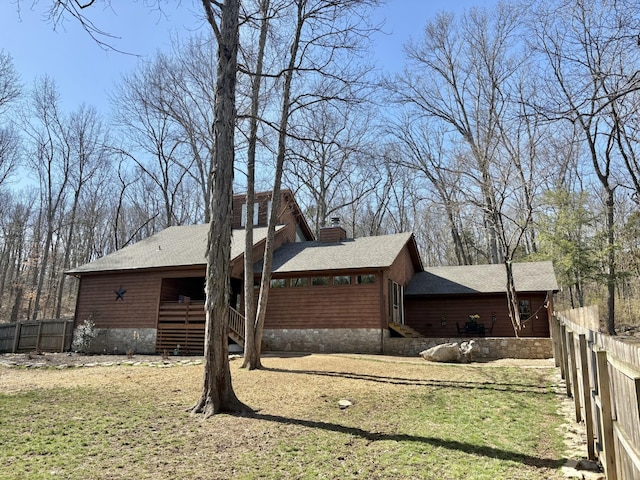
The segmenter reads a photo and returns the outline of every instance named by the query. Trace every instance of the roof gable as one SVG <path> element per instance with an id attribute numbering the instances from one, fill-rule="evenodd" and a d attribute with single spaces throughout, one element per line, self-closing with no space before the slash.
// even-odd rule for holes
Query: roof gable
<path id="1" fill-rule="evenodd" d="M 455 266 L 428 268 L 414 276 L 405 291 L 406 295 L 441 295 L 491 293 L 506 293 L 506 270 L 504 264 L 494 264 L 492 265 Z M 515 288 L 519 292 L 548 291 L 558 291 L 558 285 L 551 261 L 539 262 L 513 263 L 513 268 Z"/>

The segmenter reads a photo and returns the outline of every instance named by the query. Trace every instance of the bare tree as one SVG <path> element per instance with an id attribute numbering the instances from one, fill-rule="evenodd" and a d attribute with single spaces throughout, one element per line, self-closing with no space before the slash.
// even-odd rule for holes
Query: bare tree
<path id="1" fill-rule="evenodd" d="M 418 115 L 427 115 L 443 123 L 452 134 L 450 141 L 462 140 L 468 149 L 469 157 L 473 162 L 464 170 L 473 171 L 480 197 L 488 248 L 488 259 L 490 263 L 500 263 L 504 258 L 499 245 L 499 220 L 497 212 L 492 170 L 496 169 L 499 141 L 499 123 L 503 118 L 509 99 L 503 93 L 506 84 L 511 81 L 519 66 L 518 56 L 511 46 L 517 43 L 517 30 L 520 24 L 520 10 L 514 5 L 500 4 L 491 16 L 487 10 L 471 9 L 457 22 L 453 14 L 440 14 L 426 26 L 424 38 L 419 42 L 410 43 L 406 48 L 410 68 L 405 74 L 394 79 L 388 86 L 395 94 L 399 102 L 411 109 Z"/>
<path id="2" fill-rule="evenodd" d="M 7 179 L 14 171 L 18 163 L 20 138 L 17 132 L 12 126 L 4 125 L 0 121 L 0 187 L 4 184 Z M 0 115 L 3 115 L 7 110 L 8 106 L 14 102 L 20 95 L 20 83 L 18 75 L 15 69 L 10 55 L 3 50 L 0 50 Z"/>
<path id="3" fill-rule="evenodd" d="M 59 106 L 59 96 L 54 81 L 47 76 L 36 82 L 32 96 L 31 109 L 31 118 L 25 119 L 24 128 L 30 142 L 30 164 L 39 179 L 43 219 L 44 237 L 41 249 L 37 278 L 32 315 L 35 320 L 40 313 L 40 303 L 47 273 L 50 266 L 49 259 L 59 214 L 63 210 L 68 192 L 68 186 L 71 175 L 71 154 L 66 136 L 65 121 Z"/>
<path id="4" fill-rule="evenodd" d="M 374 190 L 381 179 L 372 177 L 375 170 L 371 168 L 373 147 L 368 132 L 372 130 L 366 112 L 355 105 L 323 102 L 310 111 L 305 113 L 292 130 L 291 152 L 286 171 L 289 182 L 300 187 L 312 201 L 313 217 L 311 221 L 317 236 L 321 227 L 326 225 L 328 220 L 338 212 L 356 203 Z"/>
<path id="5" fill-rule="evenodd" d="M 184 149 L 183 132 L 173 120 L 169 106 L 176 97 L 174 87 L 166 74 L 168 61 L 163 55 L 158 55 L 151 63 L 143 64 L 139 70 L 123 77 L 113 101 L 117 115 L 115 121 L 121 127 L 125 145 L 121 150 L 131 159 L 139 170 L 151 180 L 162 200 L 162 209 L 163 227 L 179 224 L 181 215 L 178 208 L 182 186 L 194 161 L 191 150 Z"/>
<path id="6" fill-rule="evenodd" d="M 447 150 L 445 146 L 446 137 L 445 130 L 432 122 L 424 122 L 405 114 L 401 119 L 392 124 L 391 134 L 397 138 L 399 143 L 399 153 L 391 161 L 403 168 L 407 168 L 428 180 L 445 212 L 454 249 L 457 265 L 471 265 L 471 256 L 469 250 L 469 246 L 465 244 L 460 210 L 463 199 L 465 185 L 462 181 L 463 176 L 455 162 L 455 154 Z"/>
<path id="7" fill-rule="evenodd" d="M 15 70 L 11 56 L 3 50 L 0 50 L 0 114 L 4 114 L 9 104 L 18 98 L 20 94 L 20 82 L 18 74 Z"/>
<path id="8" fill-rule="evenodd" d="M 70 259 L 81 198 L 87 184 L 100 172 L 105 172 L 105 168 L 108 157 L 108 142 L 103 124 L 94 108 L 83 105 L 70 116 L 66 128 L 65 143 L 70 157 L 69 180 L 72 193 L 70 210 L 66 219 L 66 228 L 67 234 L 62 263 L 61 264 L 62 270 L 68 269 L 70 265 Z M 62 307 L 62 299 L 66 277 L 61 270 L 59 277 L 54 317 L 59 318 Z"/>
<path id="9" fill-rule="evenodd" d="M 251 101 L 249 123 L 247 158 L 247 181 L 245 237 L 244 274 L 244 304 L 245 326 L 244 358 L 242 367 L 250 369 L 261 368 L 260 353 L 261 349 L 262 331 L 256 324 L 256 314 L 254 288 L 253 227 L 255 191 L 255 177 L 256 155 L 258 139 L 259 114 L 265 52 L 272 10 L 270 0 L 258 0 L 259 38 L 254 71 L 251 77 Z"/>
<path id="10" fill-rule="evenodd" d="M 258 368 L 263 327 L 266 314 L 270 284 L 276 225 L 279 212 L 280 192 L 285 161 L 289 152 L 287 144 L 292 126 L 292 116 L 308 108 L 317 108 L 321 103 L 330 99 L 336 101 L 341 99 L 345 101 L 354 99 L 353 91 L 361 78 L 362 72 L 358 72 L 357 78 L 344 76 L 345 68 L 343 51 L 350 52 L 372 31 L 358 10 L 377 3 L 373 0 L 350 0 L 337 3 L 330 0 L 313 1 L 305 0 L 292 0 L 289 7 L 280 12 L 286 20 L 290 17 L 292 29 L 285 59 L 280 71 L 270 75 L 282 81 L 282 94 L 278 120 L 274 124 L 277 134 L 276 158 L 271 199 L 272 205 L 269 219 L 255 323 L 251 329 L 245 333 L 254 337 L 254 355 L 249 360 L 249 368 Z"/>
<path id="11" fill-rule="evenodd" d="M 222 3 L 206 0 L 202 1 L 207 20 L 216 37 L 218 45 L 218 56 L 213 127 L 212 131 L 215 141 L 215 149 L 210 178 L 212 184 L 211 193 L 209 232 L 207 252 L 206 292 L 205 363 L 202 395 L 191 411 L 209 416 L 224 411 L 247 411 L 248 407 L 238 400 L 232 386 L 228 355 L 228 328 L 230 277 L 229 267 L 230 261 L 233 173 L 235 153 L 234 135 L 236 115 L 235 102 L 235 92 L 238 60 L 240 0 L 226 0 Z"/>
<path id="12" fill-rule="evenodd" d="M 158 97 L 154 103 L 157 108 L 167 114 L 180 129 L 184 153 L 178 160 L 187 173 L 194 181 L 201 195 L 200 200 L 202 204 L 202 217 L 195 220 L 208 222 L 210 215 L 208 201 L 210 197 L 208 175 L 215 145 L 210 133 L 210 127 L 213 121 L 216 50 L 215 36 L 194 36 L 184 43 L 174 40 L 171 55 L 158 54 L 156 61 L 163 66 L 158 73 L 163 79 L 155 77 L 149 79 L 154 85 L 161 86 L 162 95 Z"/>
<path id="13" fill-rule="evenodd" d="M 549 72 L 545 102 L 537 105 L 539 112 L 551 121 L 568 121 L 577 127 L 605 198 L 607 241 L 606 279 L 608 292 L 606 332 L 615 335 L 615 296 L 616 276 L 614 215 L 617 189 L 620 183 L 615 176 L 620 159 L 625 150 L 621 134 L 620 114 L 624 104 L 640 87 L 638 72 L 637 33 L 626 2 L 581 0 L 540 6 L 532 23 L 532 45 L 544 61 Z"/>

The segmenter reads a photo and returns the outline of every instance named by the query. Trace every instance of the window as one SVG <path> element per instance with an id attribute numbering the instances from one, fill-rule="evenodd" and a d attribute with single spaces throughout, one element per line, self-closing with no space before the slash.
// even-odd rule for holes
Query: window
<path id="1" fill-rule="evenodd" d="M 521 321 L 525 321 L 529 319 L 531 315 L 531 307 L 530 302 L 527 298 L 526 300 L 519 300 L 518 303 L 519 312 L 521 319 Z"/>
<path id="2" fill-rule="evenodd" d="M 304 287 L 308 286 L 308 278 L 304 277 L 299 277 L 301 278 L 292 278 L 290 281 L 290 286 L 293 287 Z"/>
<path id="3" fill-rule="evenodd" d="M 286 279 L 271 279 L 270 283 L 270 287 L 273 288 L 282 288 L 286 287 Z"/>
<path id="4" fill-rule="evenodd" d="M 330 277 L 326 276 L 322 276 L 324 277 L 312 277 L 311 282 L 312 286 L 322 286 L 329 285 L 329 281 Z"/>
<path id="5" fill-rule="evenodd" d="M 242 203 L 241 218 L 241 227 L 244 227 L 246 225 L 247 209 L 247 205 L 245 202 L 243 205 Z M 254 207 L 253 224 L 255 225 L 259 224 L 258 223 L 259 203 L 255 202 L 257 203 L 254 203 Z"/>
<path id="6" fill-rule="evenodd" d="M 368 274 L 364 275 L 357 275 L 356 278 L 356 284 L 374 284 L 375 282 L 375 275 L 373 274 Z"/>
<path id="7" fill-rule="evenodd" d="M 347 275 L 341 275 L 337 276 L 333 276 L 333 285 L 339 286 L 342 285 L 347 285 L 351 284 L 351 277 Z"/>

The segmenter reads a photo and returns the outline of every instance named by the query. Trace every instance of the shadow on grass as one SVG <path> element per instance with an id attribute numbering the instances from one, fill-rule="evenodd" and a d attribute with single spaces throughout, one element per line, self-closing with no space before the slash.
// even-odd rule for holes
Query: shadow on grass
<path id="1" fill-rule="evenodd" d="M 362 438 L 371 442 L 378 441 L 413 442 L 431 445 L 435 447 L 473 455 L 477 455 L 504 461 L 510 461 L 538 468 L 558 469 L 564 463 L 564 459 L 556 459 L 540 457 L 497 448 L 432 437 L 427 437 L 404 434 L 389 434 L 372 432 L 356 427 L 351 427 L 333 423 L 284 417 L 275 415 L 253 412 L 245 417 L 288 425 L 294 425 L 350 435 Z"/>
<path id="2" fill-rule="evenodd" d="M 541 386 L 523 383 L 479 382 L 444 380 L 427 380 L 411 378 L 393 377 L 347 372 L 303 370 L 296 370 L 265 367 L 263 370 L 272 372 L 333 377 L 397 385 L 420 386 L 439 388 L 454 388 L 478 390 L 486 390 L 543 395 L 555 395 L 545 386 Z"/>

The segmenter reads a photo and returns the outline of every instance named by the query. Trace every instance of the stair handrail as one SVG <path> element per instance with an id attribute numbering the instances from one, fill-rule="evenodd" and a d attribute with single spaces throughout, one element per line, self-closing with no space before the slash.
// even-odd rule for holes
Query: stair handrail
<path id="1" fill-rule="evenodd" d="M 229 329 L 243 340 L 244 340 L 245 336 L 245 317 L 239 312 L 232 307 L 229 307 Z"/>

